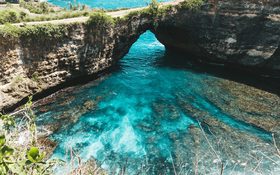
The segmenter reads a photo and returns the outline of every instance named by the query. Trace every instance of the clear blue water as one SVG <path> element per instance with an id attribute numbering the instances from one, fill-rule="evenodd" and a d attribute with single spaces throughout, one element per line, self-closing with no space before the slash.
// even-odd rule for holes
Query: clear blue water
<path id="1" fill-rule="evenodd" d="M 205 81 L 216 81 L 216 78 L 204 73 L 194 72 L 188 69 L 180 68 L 180 62 L 175 63 L 171 61 L 175 56 L 165 55 L 165 47 L 157 41 L 153 33 L 147 30 L 132 47 L 129 52 L 119 63 L 116 70 L 110 74 L 84 86 L 78 86 L 69 92 L 65 92 L 53 102 L 46 104 L 47 112 L 38 112 L 38 125 L 49 126 L 58 126 L 50 138 L 58 143 L 53 158 L 67 159 L 66 153 L 70 148 L 76 151 L 84 162 L 94 157 L 104 169 L 111 172 L 120 170 L 122 166 L 127 166 L 127 174 L 136 174 L 145 166 L 147 174 L 158 174 L 162 173 L 173 174 L 173 164 L 178 165 L 178 157 L 182 156 L 186 162 L 186 167 L 190 166 L 192 159 L 189 152 L 195 149 L 191 138 L 195 136 L 193 128 L 201 129 L 193 112 L 188 112 L 183 104 L 188 104 L 191 108 L 202 111 L 207 111 L 207 117 L 214 119 L 222 123 L 218 128 L 229 127 L 231 132 L 216 130 L 217 137 L 222 137 L 225 133 L 230 141 L 232 133 L 241 133 L 244 138 L 244 143 L 238 143 L 244 152 L 248 151 L 247 145 L 254 146 L 251 141 L 258 140 L 260 145 L 270 144 L 271 137 L 269 133 L 249 124 L 237 120 L 232 116 L 224 113 L 201 94 L 210 89 Z M 203 150 L 210 149 L 205 139 L 199 138 L 205 141 Z M 248 155 L 239 152 L 236 160 Z M 229 155 L 221 152 L 220 156 L 228 159 Z M 211 159 L 208 169 L 212 168 Z"/>
<path id="2" fill-rule="evenodd" d="M 76 4 L 84 4 L 92 8 L 114 9 L 121 8 L 126 8 L 141 7 L 146 6 L 152 1 L 150 0 L 48 0 L 48 2 L 61 7 L 69 7 L 69 3 Z M 157 2 L 166 2 L 171 0 L 160 0 Z"/>

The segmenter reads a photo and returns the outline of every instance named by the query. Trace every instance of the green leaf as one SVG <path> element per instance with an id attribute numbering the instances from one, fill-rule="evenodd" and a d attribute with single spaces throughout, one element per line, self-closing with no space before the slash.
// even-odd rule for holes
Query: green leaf
<path id="1" fill-rule="evenodd" d="M 3 156 L 4 157 L 8 157 L 13 154 L 14 151 L 15 150 L 7 146 L 4 146 L 1 150 L 1 152 Z"/>
<path id="2" fill-rule="evenodd" d="M 39 149 L 36 147 L 31 147 L 29 151 L 27 152 L 27 156 L 28 160 L 32 163 L 37 163 L 43 160 L 44 156 L 45 156 L 44 154 L 40 154 Z M 25 163 L 29 163 L 28 161 Z"/>
<path id="3" fill-rule="evenodd" d="M 6 136 L 2 135 L 0 137 L 0 147 L 3 147 L 5 145 L 6 141 L 5 137 Z"/>
<path id="4" fill-rule="evenodd" d="M 29 159 L 32 163 L 36 163 L 36 161 L 39 156 L 39 149 L 36 147 L 31 147 L 29 151 L 28 150 L 27 155 L 28 161 Z"/>

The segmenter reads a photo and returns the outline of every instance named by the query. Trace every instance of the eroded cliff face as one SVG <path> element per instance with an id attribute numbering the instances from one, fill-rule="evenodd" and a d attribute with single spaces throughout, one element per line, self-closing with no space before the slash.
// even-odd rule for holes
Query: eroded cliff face
<path id="1" fill-rule="evenodd" d="M 150 26 L 151 22 L 139 14 L 125 20 L 117 20 L 116 25 L 90 25 L 82 23 L 68 24 L 63 26 L 66 30 L 63 36 L 58 38 L 52 37 L 23 38 L 5 37 L 0 38 L 0 56 L 1 60 L 0 69 L 0 110 L 4 111 L 9 108 L 12 107 L 25 97 L 35 94 L 69 81 L 78 80 L 88 76 L 93 75 L 110 67 L 127 53 L 132 44 L 138 39 L 139 35 L 147 30 Z"/>
<path id="2" fill-rule="evenodd" d="M 280 75 L 280 51 L 279 47 L 280 35 L 280 2 L 273 0 L 260 1 L 254 0 L 210 0 L 198 10 L 190 10 L 179 5 L 168 9 L 165 13 L 158 16 L 143 14 L 136 14 L 118 21 L 113 25 L 105 25 L 90 26 L 84 23 L 66 24 L 66 30 L 63 36 L 58 38 L 52 37 L 45 37 L 19 38 L 0 36 L 0 111 L 4 111 L 14 105 L 27 96 L 37 93 L 67 82 L 93 75 L 110 67 L 127 53 L 132 45 L 142 33 L 149 29 L 153 31 L 159 40 L 170 50 L 180 51 L 208 63 L 219 63 L 241 67 L 250 70 L 258 71 L 259 74 L 267 74 L 271 76 Z"/>
<path id="3" fill-rule="evenodd" d="M 181 51 L 196 56 L 201 60 L 209 63 L 213 62 L 242 67 L 243 65 L 247 70 L 251 69 L 261 74 L 279 75 L 280 67 L 280 53 L 279 49 L 280 33 L 280 1 L 274 0 L 209 0 L 206 4 L 202 6 L 200 10 L 187 10 L 178 8 L 177 12 L 161 21 L 155 31 L 157 37 L 168 49 L 172 50 Z"/>

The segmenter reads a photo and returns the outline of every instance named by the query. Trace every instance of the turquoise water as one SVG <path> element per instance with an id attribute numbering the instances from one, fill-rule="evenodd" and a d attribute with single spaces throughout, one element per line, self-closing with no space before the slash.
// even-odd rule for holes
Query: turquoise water
<path id="1" fill-rule="evenodd" d="M 146 6 L 152 1 L 150 0 L 48 0 L 48 2 L 61 7 L 69 7 L 69 3 L 76 4 L 84 4 L 92 8 L 114 9 L 121 8 L 129 8 Z M 160 0 L 157 2 L 166 2 L 171 0 Z"/>
<path id="2" fill-rule="evenodd" d="M 118 64 L 112 73 L 86 85 L 76 87 L 59 95 L 56 100 L 38 107 L 38 109 L 47 108 L 46 112 L 37 112 L 38 118 L 38 125 L 54 129 L 54 133 L 49 137 L 58 143 L 54 153 L 53 158 L 67 159 L 67 151 L 73 150 L 85 161 L 93 158 L 97 160 L 100 166 L 110 172 L 118 172 L 122 167 L 126 167 L 126 174 L 136 174 L 140 171 L 144 174 L 174 174 L 174 164 L 176 169 L 183 167 L 178 158 L 184 159 L 185 172 L 190 169 L 193 161 L 192 151 L 198 149 L 193 144 L 196 135 L 202 134 L 201 127 L 205 128 L 205 133 L 209 134 L 209 139 L 215 145 L 217 137 L 226 137 L 225 141 L 230 141 L 238 132 L 242 140 L 238 143 L 229 143 L 242 148 L 240 152 L 234 154 L 234 158 L 239 160 L 246 159 L 250 151 L 254 151 L 252 147 L 258 146 L 270 149 L 271 139 L 270 133 L 254 126 L 237 120 L 232 116 L 224 113 L 210 101 L 203 96 L 204 92 L 210 90 L 207 81 L 216 81 L 216 78 L 204 73 L 195 72 L 190 69 L 182 67 L 182 62 L 171 61 L 176 59 L 174 55 L 166 55 L 164 46 L 157 41 L 153 33 L 147 30 L 132 47 L 129 52 Z M 215 127 L 210 130 L 208 124 L 203 123 L 204 117 L 216 120 Z M 200 147 L 203 151 L 211 148 L 202 135 L 198 140 L 203 140 Z M 206 161 L 205 165 L 209 171 L 216 159 L 213 155 L 210 159 Z M 218 155 L 228 161 L 231 153 L 226 153 L 221 150 Z M 190 109 L 206 112 L 200 115 Z M 233 167 L 228 163 L 229 171 Z M 219 151 L 220 146 L 216 145 Z M 224 130 L 219 128 L 229 128 Z"/>

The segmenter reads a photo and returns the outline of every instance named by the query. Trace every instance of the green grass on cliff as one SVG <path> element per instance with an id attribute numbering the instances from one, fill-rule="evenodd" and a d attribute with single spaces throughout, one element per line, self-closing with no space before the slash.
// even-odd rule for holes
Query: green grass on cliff
<path id="1" fill-rule="evenodd" d="M 100 12 L 93 12 L 90 16 L 87 22 L 87 25 L 92 26 L 104 26 L 113 25 L 115 22 L 114 18 L 108 15 L 103 11 L 98 11 Z"/>
<path id="2" fill-rule="evenodd" d="M 23 13 L 20 13 L 14 9 L 8 9 L 0 11 L 0 24 L 9 23 L 19 22 L 23 17 Z"/>
<path id="3" fill-rule="evenodd" d="M 90 9 L 86 6 L 70 6 L 73 8 L 69 9 L 64 9 L 51 5 L 46 2 L 39 2 L 29 1 L 31 2 L 20 1 L 20 5 L 19 6 L 14 4 L 7 4 L 5 8 L 0 9 L 0 24 L 11 23 L 26 22 L 37 21 L 41 21 L 56 20 L 76 17 L 85 16 L 89 16 L 92 11 L 96 11 L 94 9 Z"/>
<path id="4" fill-rule="evenodd" d="M 19 3 L 20 7 L 22 7 L 28 10 L 32 13 L 39 14 L 45 14 L 50 12 L 54 12 L 54 10 L 50 4 L 46 2 L 36 2 L 32 0 L 31 1 L 27 1 L 27 2 L 23 0 L 20 0 Z"/>
<path id="5" fill-rule="evenodd" d="M 49 13 L 44 15 L 32 16 L 24 12 L 20 12 L 13 9 L 6 9 L 8 10 L 4 10 L 0 11 L 0 24 L 11 23 L 27 22 L 38 21 L 44 21 L 55 20 L 71 18 L 83 16 L 89 16 L 89 15 L 91 12 L 87 10 L 82 11 L 76 10 L 78 11 L 64 11 Z"/>
<path id="6" fill-rule="evenodd" d="M 18 37 L 20 32 L 19 28 L 16 26 L 10 24 L 6 24 L 0 27 L 0 36 L 5 38 L 12 37 Z"/>
<path id="7" fill-rule="evenodd" d="M 66 35 L 67 31 L 67 25 L 57 25 L 47 24 L 33 25 L 29 25 L 21 27 L 16 26 L 9 24 L 7 24 L 0 27 L 0 36 L 5 38 L 9 38 L 11 37 L 15 38 L 19 38 L 31 40 L 35 40 L 33 39 L 36 38 L 36 40 L 45 39 L 57 39 L 62 37 Z"/>
<path id="8" fill-rule="evenodd" d="M 149 6 L 148 8 L 145 8 L 141 10 L 133 11 L 128 14 L 122 18 L 118 19 L 119 20 L 128 21 L 136 17 L 142 18 L 141 17 L 149 19 L 152 21 L 153 21 L 153 26 L 156 28 L 158 25 L 159 20 L 164 16 L 168 14 L 168 12 L 172 11 L 173 8 L 174 10 L 174 6 L 170 5 L 160 6 L 160 5 L 157 0 L 153 0 Z"/>
<path id="9" fill-rule="evenodd" d="M 205 0 L 188 0 L 183 2 L 176 7 L 170 6 L 164 6 L 160 7 L 158 2 L 155 0 L 153 0 L 149 7 L 142 10 L 132 12 L 122 18 L 114 18 L 108 15 L 103 11 L 98 11 L 90 13 L 88 12 L 83 15 L 87 15 L 91 14 L 89 19 L 87 22 L 87 26 L 107 26 L 114 25 L 117 20 L 127 20 L 132 18 L 136 16 L 140 16 L 142 15 L 147 16 L 154 20 L 154 25 L 156 28 L 159 19 L 173 9 L 180 7 L 186 9 L 197 9 L 202 6 Z M 0 27 L 0 37 L 5 38 L 12 37 L 16 38 L 18 37 L 22 39 L 31 40 L 35 38 L 41 40 L 59 39 L 67 34 L 67 25 L 42 24 L 36 25 L 28 25 L 21 27 L 14 26 L 9 24 L 6 24 Z M 19 14 L 15 11 L 6 12 L 0 11 L 0 23 L 15 21 L 20 21 L 19 18 L 23 18 L 24 16 L 23 14 Z M 69 13 L 68 17 L 72 17 L 73 14 Z"/>
<path id="10" fill-rule="evenodd" d="M 59 25 L 55 24 L 41 24 L 33 25 L 17 26 L 10 24 L 7 24 L 0 26 L 0 38 L 12 39 L 13 38 L 18 38 L 24 41 L 30 42 L 34 42 L 58 39 L 66 36 L 69 31 L 69 29 L 75 25 L 76 24 L 63 24 Z M 92 13 L 87 23 L 88 26 L 103 26 L 105 27 L 110 26 L 115 24 L 115 19 L 110 16 L 105 13 L 106 12 L 98 11 L 100 12 L 96 12 Z"/>
<path id="11" fill-rule="evenodd" d="M 140 10 L 131 12 L 123 18 L 126 19 L 128 19 L 133 17 L 136 16 L 142 15 L 146 16 L 150 16 L 155 19 L 159 18 L 165 15 L 173 9 L 179 8 L 184 9 L 193 10 L 197 10 L 204 4 L 206 0 L 186 0 L 182 2 L 176 6 L 170 5 L 160 6 L 157 0 L 153 0 L 149 6 L 150 7 Z"/>
<path id="12" fill-rule="evenodd" d="M 124 19 L 128 19 L 134 16 L 144 15 L 145 16 L 156 16 L 161 8 L 159 6 L 159 2 L 158 4 L 157 0 L 152 0 L 152 1 L 149 6 L 149 7 L 144 9 L 130 12 L 129 14 L 124 17 Z"/>

